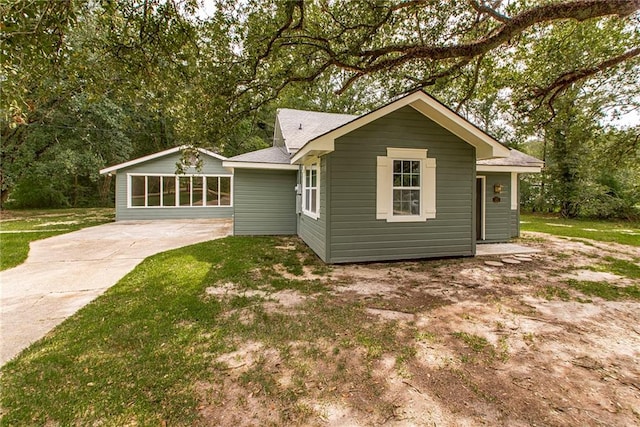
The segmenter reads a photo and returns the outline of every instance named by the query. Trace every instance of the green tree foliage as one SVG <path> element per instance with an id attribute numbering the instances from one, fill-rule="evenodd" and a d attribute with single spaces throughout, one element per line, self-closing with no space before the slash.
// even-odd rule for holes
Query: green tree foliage
<path id="1" fill-rule="evenodd" d="M 639 107 L 638 88 L 640 77 L 637 59 L 622 63 L 591 78 L 566 84 L 547 93 L 545 88 L 551 87 L 557 79 L 553 73 L 568 76 L 588 66 L 587 51 L 590 57 L 600 61 L 624 51 L 630 40 L 640 43 L 640 29 L 620 20 L 608 19 L 584 24 L 568 22 L 559 24 L 541 34 L 532 34 L 515 55 L 522 70 L 517 72 L 507 70 L 504 75 L 516 82 L 511 103 L 505 105 L 518 113 L 512 122 L 516 130 L 515 137 L 521 140 L 540 139 L 542 150 L 536 153 L 547 162 L 547 168 L 539 183 L 534 209 L 557 210 L 564 216 L 630 217 L 634 215 L 638 201 L 628 177 L 637 176 L 637 150 L 631 140 L 639 135 L 637 127 L 621 130 L 611 126 L 611 122 L 617 115 Z M 622 191 L 618 184 L 630 184 L 629 191 Z M 618 147 L 618 154 L 613 157 L 614 147 Z"/>
<path id="2" fill-rule="evenodd" d="M 360 114 L 395 96 L 417 88 L 426 88 L 454 109 L 510 145 L 526 151 L 537 144 L 549 167 L 530 195 L 540 209 L 562 208 L 564 214 L 604 215 L 604 206 L 616 206 L 617 216 L 637 201 L 637 167 L 631 162 L 608 163 L 606 175 L 593 165 L 605 164 L 614 148 L 637 146 L 637 129 L 617 130 L 605 124 L 612 117 L 638 106 L 640 31 L 637 0 L 478 1 L 429 1 L 384 2 L 360 0 L 346 2 L 257 0 L 249 2 L 218 0 L 201 9 L 199 0 L 130 0 L 89 2 L 81 0 L 7 0 L 2 3 L 2 96 L 0 100 L 2 149 L 1 187 L 3 203 L 11 192 L 25 204 L 87 204 L 97 194 L 105 201 L 104 182 L 97 180 L 94 172 L 105 165 L 183 144 L 204 147 L 230 156 L 269 145 L 277 107 L 284 107 Z M 635 158 L 637 151 L 620 151 L 621 159 Z"/>
<path id="3" fill-rule="evenodd" d="M 635 0 L 587 0 L 542 2 L 532 1 L 496 2 L 474 1 L 440 1 L 374 2 L 366 0 L 339 2 L 298 0 L 281 3 L 263 0 L 252 2 L 248 12 L 249 32 L 247 39 L 249 57 L 255 60 L 251 76 L 256 94 L 264 95 L 266 86 L 277 94 L 287 83 L 313 81 L 320 75 L 339 70 L 341 91 L 368 75 L 394 86 L 393 92 L 431 86 L 443 80 L 449 80 L 474 67 L 484 56 L 522 45 L 522 39 L 533 33 L 541 34 L 560 22 L 589 22 L 595 19 L 629 17 L 640 8 Z M 569 74 L 550 71 L 548 84 L 533 95 L 546 97 L 574 82 L 587 78 L 640 55 L 640 48 L 630 40 L 623 49 L 603 58 L 585 51 L 583 63 Z"/>
<path id="4" fill-rule="evenodd" d="M 89 100 L 86 95 L 78 95 L 61 104 L 44 120 L 32 124 L 24 142 L 17 148 L 16 161 L 8 165 L 21 171 L 8 170 L 7 174 L 18 178 L 13 196 L 14 204 L 21 207 L 49 207 L 105 205 L 108 201 L 109 192 L 104 188 L 105 178 L 99 176 L 98 171 L 106 164 L 117 163 L 127 160 L 132 150 L 131 140 L 127 137 L 127 129 L 130 123 L 122 108 L 107 99 Z"/>

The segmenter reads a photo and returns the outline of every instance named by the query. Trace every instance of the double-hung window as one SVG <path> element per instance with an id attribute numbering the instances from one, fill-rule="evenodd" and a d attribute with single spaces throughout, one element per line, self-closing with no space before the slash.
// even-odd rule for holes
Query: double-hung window
<path id="1" fill-rule="evenodd" d="M 416 216 L 420 215 L 421 199 L 421 160 L 393 160 L 392 166 L 393 170 L 392 205 L 393 215 L 408 216 Z"/>
<path id="2" fill-rule="evenodd" d="M 427 158 L 427 149 L 387 148 L 387 156 L 377 156 L 376 207 L 376 219 L 381 219 L 390 222 L 415 222 L 435 218 L 436 212 L 436 163 L 434 158 Z"/>
<path id="3" fill-rule="evenodd" d="M 302 201 L 303 205 L 303 213 L 308 216 L 317 219 L 319 216 L 320 194 L 319 190 L 320 176 L 320 164 L 318 159 L 316 162 L 303 166 L 303 175 L 302 179 L 303 183 Z"/>

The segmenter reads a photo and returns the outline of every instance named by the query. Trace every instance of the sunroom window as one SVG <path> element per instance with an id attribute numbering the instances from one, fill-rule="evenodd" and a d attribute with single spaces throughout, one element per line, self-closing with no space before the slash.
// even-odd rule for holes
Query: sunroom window
<path id="1" fill-rule="evenodd" d="M 129 175 L 129 207 L 136 208 L 158 208 L 231 206 L 232 202 L 231 189 L 231 176 L 189 175 Z"/>

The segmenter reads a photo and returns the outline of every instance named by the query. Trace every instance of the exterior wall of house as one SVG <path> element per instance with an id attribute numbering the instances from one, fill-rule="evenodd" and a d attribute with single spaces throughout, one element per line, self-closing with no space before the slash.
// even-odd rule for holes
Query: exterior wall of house
<path id="1" fill-rule="evenodd" d="M 511 219 L 510 224 L 511 238 L 515 238 L 519 237 L 520 233 L 519 234 L 520 229 L 519 224 L 519 208 L 516 210 L 511 210 Z"/>
<path id="2" fill-rule="evenodd" d="M 489 243 L 502 242 L 508 241 L 513 235 L 514 220 L 517 226 L 517 210 L 511 210 L 511 184 L 510 173 L 480 172 L 477 175 L 486 177 L 485 208 L 485 242 Z M 496 185 L 502 185 L 502 192 L 498 194 L 493 191 Z"/>
<path id="3" fill-rule="evenodd" d="M 297 183 L 297 171 L 245 169 L 236 168 L 234 172 L 234 205 L 236 206 L 234 220 L 234 235 L 279 235 L 296 234 L 296 198 L 295 187 Z"/>
<path id="4" fill-rule="evenodd" d="M 324 193 L 321 208 L 326 211 L 330 199 L 329 211 L 320 216 L 327 221 L 325 231 L 328 243 L 323 259 L 333 263 L 454 256 L 470 256 L 475 253 L 474 202 L 475 180 L 475 149 L 471 146 L 410 107 L 404 107 L 354 131 L 338 139 L 335 144 L 335 151 L 323 158 L 324 167 L 330 174 L 324 173 L 321 189 Z M 421 222 L 388 222 L 376 219 L 376 166 L 377 156 L 387 156 L 387 147 L 402 148 L 428 148 L 428 158 L 436 158 L 436 218 Z M 307 228 L 304 223 L 299 231 L 303 236 Z"/>
<path id="5" fill-rule="evenodd" d="M 180 153 L 173 153 L 166 156 L 154 159 L 118 170 L 116 174 L 116 220 L 142 220 L 175 219 L 222 218 L 232 218 L 234 211 L 232 194 L 232 206 L 176 207 L 128 207 L 128 174 L 159 174 L 174 175 L 176 170 L 176 163 L 180 161 Z M 231 175 L 230 171 L 222 167 L 222 160 L 201 153 L 203 161 L 202 170 L 198 171 L 192 168 L 186 171 L 187 174 L 216 175 Z"/>
<path id="6" fill-rule="evenodd" d="M 327 158 L 321 158 L 320 165 L 320 205 L 319 214 L 317 219 L 311 218 L 300 211 L 298 215 L 298 235 L 323 261 L 329 262 L 326 251 L 328 238 L 327 233 L 327 212 L 328 188 L 327 184 L 328 168 Z M 301 185 L 301 169 L 299 173 L 298 183 Z"/>

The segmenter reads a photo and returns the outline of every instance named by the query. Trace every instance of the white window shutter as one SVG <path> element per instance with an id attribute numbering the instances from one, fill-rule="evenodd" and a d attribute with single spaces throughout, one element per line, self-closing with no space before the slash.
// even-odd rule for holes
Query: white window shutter
<path id="1" fill-rule="evenodd" d="M 377 194 L 376 203 L 376 219 L 387 219 L 390 212 L 391 204 L 391 187 L 392 183 L 391 168 L 391 159 L 385 156 L 377 156 L 377 171 L 376 190 Z"/>
<path id="2" fill-rule="evenodd" d="M 423 184 L 422 188 L 424 193 L 423 197 L 424 205 L 424 214 L 426 219 L 432 219 L 436 218 L 436 158 L 428 158 L 423 161 Z"/>

